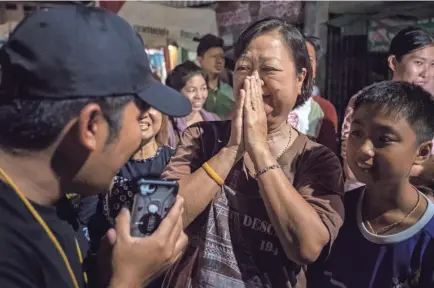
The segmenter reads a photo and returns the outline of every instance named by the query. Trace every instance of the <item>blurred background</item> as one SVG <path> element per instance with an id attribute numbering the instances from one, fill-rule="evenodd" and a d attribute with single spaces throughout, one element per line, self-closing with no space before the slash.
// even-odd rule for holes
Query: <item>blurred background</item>
<path id="1" fill-rule="evenodd" d="M 197 39 L 208 33 L 217 35 L 224 39 L 228 71 L 233 67 L 232 46 L 240 33 L 252 22 L 265 17 L 272 16 L 280 17 L 295 25 L 303 32 L 308 35 L 319 37 L 322 48 L 322 56 L 319 62 L 316 83 L 324 97 L 331 101 L 335 106 L 341 121 L 349 98 L 363 87 L 374 82 L 388 79 L 387 52 L 390 41 L 399 30 L 411 24 L 416 24 L 434 32 L 434 2 L 406 1 L 274 1 L 98 1 L 81 1 L 67 2 L 45 1 L 6 1 L 0 3 L 0 45 L 7 39 L 8 35 L 19 21 L 36 10 L 75 3 L 104 7 L 125 18 L 136 30 L 144 40 L 146 50 L 150 56 L 152 69 L 164 81 L 169 71 L 178 64 L 188 60 L 194 61 L 196 57 Z"/>

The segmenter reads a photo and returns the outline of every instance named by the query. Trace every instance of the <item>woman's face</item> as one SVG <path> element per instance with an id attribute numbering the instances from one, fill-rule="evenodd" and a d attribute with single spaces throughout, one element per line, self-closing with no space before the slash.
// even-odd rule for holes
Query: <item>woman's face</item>
<path id="1" fill-rule="evenodd" d="M 301 94 L 301 89 L 306 73 L 304 69 L 302 73 L 297 74 L 295 64 L 292 56 L 292 52 L 278 32 L 271 32 L 263 34 L 251 41 L 246 50 L 237 60 L 234 75 L 234 94 L 237 98 L 242 87 L 245 77 L 251 75 L 254 71 L 258 71 L 260 77 L 263 81 L 262 92 L 265 110 L 267 118 L 268 129 L 273 130 L 286 121 L 290 111 L 292 110 L 296 102 L 297 97 Z"/>
<path id="2" fill-rule="evenodd" d="M 434 46 L 431 45 L 414 51 L 410 53 L 403 56 L 400 62 L 396 61 L 393 56 L 389 57 L 389 66 L 393 72 L 393 80 L 400 81 L 404 81 L 419 85 L 429 92 L 434 95 Z"/>
<path id="3" fill-rule="evenodd" d="M 183 95 L 187 97 L 191 103 L 192 107 L 192 111 L 197 112 L 201 110 L 208 96 L 208 90 L 207 85 L 205 79 L 202 75 L 195 75 L 188 80 L 185 85 L 181 91 Z"/>
<path id="4" fill-rule="evenodd" d="M 140 116 L 139 124 L 140 124 L 141 135 L 142 145 L 149 142 L 149 141 L 153 140 L 160 130 L 161 129 L 162 121 L 162 113 L 152 108 L 150 108 Z"/>

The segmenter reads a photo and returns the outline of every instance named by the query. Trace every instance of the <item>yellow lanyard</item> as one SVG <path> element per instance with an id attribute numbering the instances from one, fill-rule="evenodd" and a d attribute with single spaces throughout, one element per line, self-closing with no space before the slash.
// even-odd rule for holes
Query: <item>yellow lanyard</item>
<path id="1" fill-rule="evenodd" d="M 73 282 L 75 288 L 79 288 L 77 280 L 73 271 L 66 255 L 63 249 L 53 233 L 46 223 L 33 206 L 27 199 L 24 195 L 12 180 L 6 173 L 3 169 L 0 169 L 0 175 L 5 179 L 7 184 L 13 189 L 22 201 L 26 207 L 45 231 L 52 242 L 58 251 L 62 258 L 70 275 Z M 75 237 L 75 243 L 80 264 L 82 264 L 83 260 L 80 248 L 77 240 Z M 83 273 L 84 279 L 87 284 L 87 277 L 86 273 Z"/>

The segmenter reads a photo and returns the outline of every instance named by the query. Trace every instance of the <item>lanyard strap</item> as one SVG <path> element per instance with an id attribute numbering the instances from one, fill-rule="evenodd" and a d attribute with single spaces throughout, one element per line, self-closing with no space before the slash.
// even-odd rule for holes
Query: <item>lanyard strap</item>
<path id="1" fill-rule="evenodd" d="M 12 188 L 22 201 L 26 207 L 45 231 L 48 236 L 61 256 L 64 262 L 72 280 L 75 288 L 79 288 L 77 280 L 65 253 L 55 236 L 51 230 L 43 219 L 33 206 L 3 169 L 0 169 L 0 175 L 5 179 L 7 184 Z M 77 240 L 75 237 L 75 242 L 80 263 L 80 265 L 83 261 L 81 251 Z M 87 277 L 85 273 L 84 276 L 85 282 L 87 282 Z"/>

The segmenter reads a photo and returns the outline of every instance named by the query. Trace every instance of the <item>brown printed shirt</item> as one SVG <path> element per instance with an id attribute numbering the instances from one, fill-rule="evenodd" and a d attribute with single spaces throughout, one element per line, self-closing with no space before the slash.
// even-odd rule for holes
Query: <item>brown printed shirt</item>
<path id="1" fill-rule="evenodd" d="M 239 288 L 274 287 L 281 288 L 306 287 L 305 268 L 296 264 L 287 258 L 269 218 L 264 204 L 260 195 L 257 181 L 247 172 L 243 161 L 239 161 L 232 169 L 218 193 L 202 214 L 186 229 L 190 239 L 189 246 L 182 260 L 176 267 L 169 287 L 224 287 Z M 343 222 L 343 178 L 339 160 L 331 150 L 313 142 L 303 135 L 299 135 L 289 149 L 278 161 L 289 180 L 303 197 L 316 211 L 329 230 L 331 239 L 323 254 L 327 254 Z M 202 122 L 190 127 L 184 132 L 176 153 L 162 175 L 167 179 L 177 180 L 192 173 L 201 167 L 203 163 L 219 152 L 227 144 L 230 134 L 230 121 L 221 122 Z"/>

